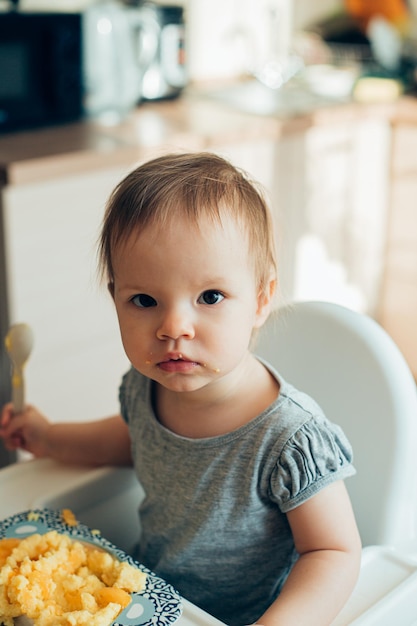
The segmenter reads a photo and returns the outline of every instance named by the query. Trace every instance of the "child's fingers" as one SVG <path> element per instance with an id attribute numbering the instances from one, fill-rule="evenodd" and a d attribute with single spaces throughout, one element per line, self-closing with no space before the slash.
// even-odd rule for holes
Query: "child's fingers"
<path id="1" fill-rule="evenodd" d="M 21 415 L 22 414 L 18 414 L 14 415 L 12 409 L 10 412 L 6 411 L 3 415 L 2 423 L 0 425 L 0 433 L 2 437 L 6 440 L 10 440 L 14 436 L 22 431 L 25 422 Z"/>
<path id="2" fill-rule="evenodd" d="M 13 407 L 12 403 L 8 403 L 3 407 L 0 418 L 0 427 L 5 428 L 10 424 L 11 419 L 13 415 Z"/>
<path id="3" fill-rule="evenodd" d="M 26 443 L 22 425 L 16 422 L 18 418 L 13 418 L 8 424 L 0 429 L 0 435 L 6 448 L 10 450 L 15 450 L 19 448 L 24 448 Z"/>
<path id="4" fill-rule="evenodd" d="M 16 434 L 11 437 L 4 440 L 4 445 L 7 450 L 12 451 L 13 451 L 24 448 L 24 441 L 22 437 Z"/>

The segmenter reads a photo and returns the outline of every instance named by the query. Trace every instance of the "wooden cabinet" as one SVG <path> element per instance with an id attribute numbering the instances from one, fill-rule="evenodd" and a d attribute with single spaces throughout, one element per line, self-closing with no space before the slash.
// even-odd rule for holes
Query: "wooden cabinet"
<path id="1" fill-rule="evenodd" d="M 407 360 L 416 379 L 417 379 L 417 126 L 413 124 L 396 124 L 393 129 L 392 160 L 392 178 L 389 217 L 387 232 L 386 265 L 378 320 L 385 328 L 399 346 Z"/>

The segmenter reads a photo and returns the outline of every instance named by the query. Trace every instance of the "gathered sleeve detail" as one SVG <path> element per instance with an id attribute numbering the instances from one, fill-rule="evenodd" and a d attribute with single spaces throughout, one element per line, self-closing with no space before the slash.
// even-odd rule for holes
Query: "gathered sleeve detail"
<path id="1" fill-rule="evenodd" d="M 343 479 L 354 474 L 355 470 L 352 464 L 352 449 L 341 428 L 336 425 L 312 418 L 298 429 L 283 447 L 270 478 L 270 486 L 272 498 L 278 505 L 282 512 L 286 512 L 303 503 L 323 488 L 335 481 Z"/>

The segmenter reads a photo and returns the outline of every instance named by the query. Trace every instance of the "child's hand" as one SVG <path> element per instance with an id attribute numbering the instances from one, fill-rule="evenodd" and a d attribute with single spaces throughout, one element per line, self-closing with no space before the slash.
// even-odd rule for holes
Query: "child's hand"
<path id="1" fill-rule="evenodd" d="M 5 447 L 10 450 L 15 450 L 20 448 L 29 452 L 38 457 L 43 457 L 48 456 L 48 438 L 47 436 L 50 425 L 49 421 L 33 406 L 26 406 L 22 412 L 14 415 L 13 406 L 10 402 L 4 406 L 0 418 L 0 437 L 3 439 Z"/>

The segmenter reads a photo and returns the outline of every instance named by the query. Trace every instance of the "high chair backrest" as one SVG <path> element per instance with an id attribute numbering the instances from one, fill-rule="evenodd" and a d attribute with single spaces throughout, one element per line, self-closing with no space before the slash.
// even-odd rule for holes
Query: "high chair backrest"
<path id="1" fill-rule="evenodd" d="M 401 353 L 387 333 L 373 319 L 336 304 L 324 302 L 299 302 L 281 308 L 274 312 L 260 333 L 254 352 L 270 362 L 287 381 L 309 394 L 320 404 L 329 419 L 342 427 L 353 446 L 356 475 L 346 481 L 364 545 L 396 544 L 415 539 L 416 534 L 417 494 L 417 394 L 415 382 Z"/>

